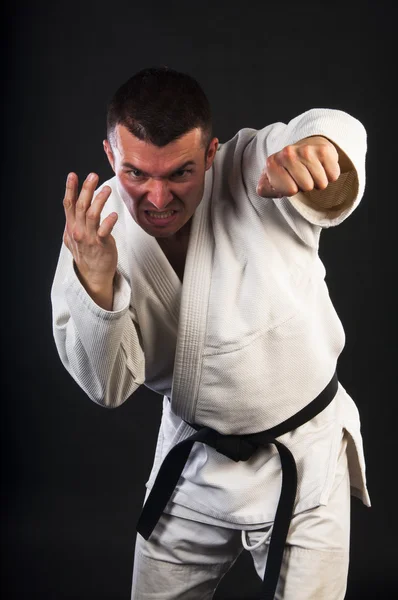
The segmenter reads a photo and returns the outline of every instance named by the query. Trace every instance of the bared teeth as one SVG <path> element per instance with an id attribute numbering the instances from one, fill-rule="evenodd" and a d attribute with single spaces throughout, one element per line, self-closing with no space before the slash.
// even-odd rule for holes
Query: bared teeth
<path id="1" fill-rule="evenodd" d="M 173 210 L 164 212 L 161 213 L 149 211 L 146 211 L 149 216 L 153 218 L 162 219 L 167 218 L 173 215 L 176 212 Z"/>

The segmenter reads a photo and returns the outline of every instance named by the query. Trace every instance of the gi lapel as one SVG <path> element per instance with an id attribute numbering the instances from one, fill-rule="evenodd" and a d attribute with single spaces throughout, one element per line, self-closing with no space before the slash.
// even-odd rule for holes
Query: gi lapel
<path id="1" fill-rule="evenodd" d="M 213 173 L 211 168 L 206 174 L 205 185 L 203 197 L 193 219 L 187 256 L 186 260 L 179 318 L 178 337 L 173 378 L 171 405 L 174 412 L 187 421 L 194 422 L 197 397 L 201 373 L 201 368 L 206 329 L 207 308 L 211 278 L 214 243 L 210 214 L 210 205 L 213 183 Z"/>

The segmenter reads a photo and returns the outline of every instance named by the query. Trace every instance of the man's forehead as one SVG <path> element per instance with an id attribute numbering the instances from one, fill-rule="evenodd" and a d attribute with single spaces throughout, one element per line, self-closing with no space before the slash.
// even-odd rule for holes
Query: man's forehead
<path id="1" fill-rule="evenodd" d="M 193 160 L 197 152 L 203 153 L 203 142 L 202 131 L 198 128 L 193 129 L 176 140 L 162 147 L 157 146 L 149 142 L 140 139 L 135 136 L 123 125 L 117 125 L 115 129 L 114 136 L 115 147 L 123 157 L 133 154 L 138 158 L 145 160 L 145 158 L 166 160 L 176 158 L 190 154 Z"/>

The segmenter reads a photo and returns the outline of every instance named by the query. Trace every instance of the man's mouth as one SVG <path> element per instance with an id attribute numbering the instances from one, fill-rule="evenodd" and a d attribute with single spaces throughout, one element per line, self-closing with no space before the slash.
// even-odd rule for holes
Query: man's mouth
<path id="1" fill-rule="evenodd" d="M 154 225 L 164 226 L 168 225 L 176 220 L 178 213 L 178 211 L 168 209 L 170 210 L 160 211 L 145 210 L 144 212 L 146 220 L 149 224 Z"/>
<path id="2" fill-rule="evenodd" d="M 176 213 L 176 211 L 172 210 L 165 211 L 159 212 L 161 211 L 153 211 L 147 210 L 144 212 L 152 218 L 159 219 L 165 219 L 170 217 Z"/>

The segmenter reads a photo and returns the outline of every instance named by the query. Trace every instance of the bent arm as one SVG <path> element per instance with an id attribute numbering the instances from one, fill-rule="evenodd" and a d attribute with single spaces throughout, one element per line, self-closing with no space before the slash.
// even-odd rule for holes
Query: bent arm
<path id="1" fill-rule="evenodd" d="M 57 349 L 61 360 L 68 372 L 93 401 L 105 407 L 113 408 L 121 405 L 145 380 L 145 364 L 144 357 L 130 304 L 130 288 L 125 279 L 118 273 L 115 278 L 113 310 L 108 311 L 98 306 L 88 294 L 80 282 L 74 270 L 72 256 L 64 244 L 61 251 L 51 292 L 53 320 L 53 333 Z"/>

